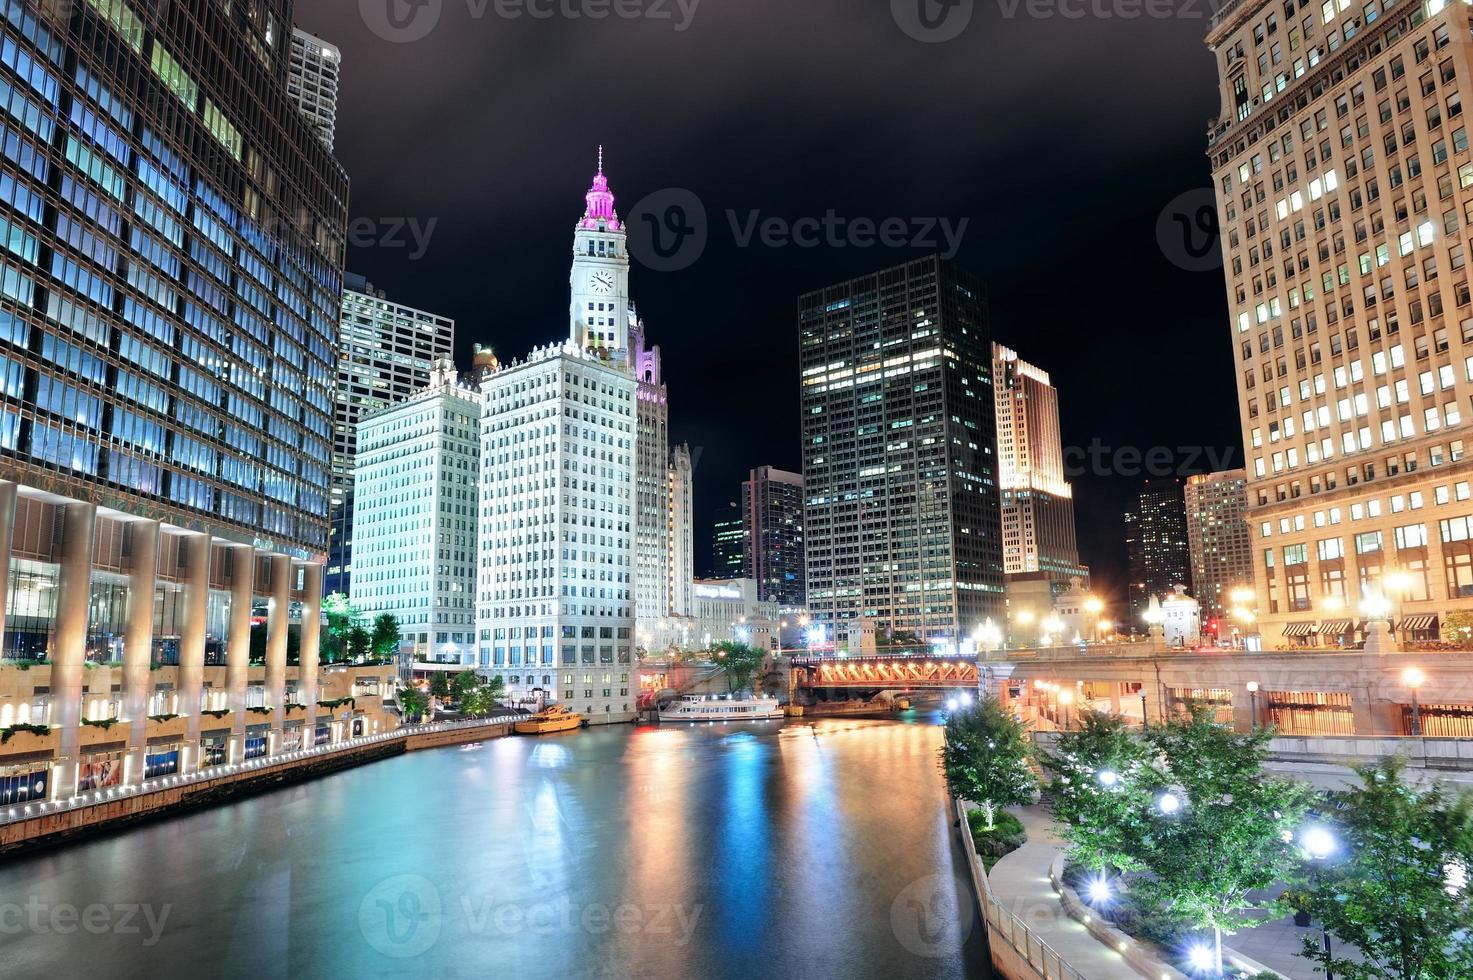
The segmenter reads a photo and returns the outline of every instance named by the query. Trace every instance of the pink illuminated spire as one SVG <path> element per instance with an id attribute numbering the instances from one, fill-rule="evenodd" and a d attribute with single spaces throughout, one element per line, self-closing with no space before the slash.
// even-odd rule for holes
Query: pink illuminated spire
<path id="1" fill-rule="evenodd" d="M 601 144 L 598 149 L 598 168 L 590 189 L 586 195 L 586 209 L 580 226 L 586 229 L 598 229 L 601 225 L 610 231 L 618 231 L 621 227 L 614 205 L 614 195 L 609 189 L 608 181 L 603 172 L 603 148 Z"/>

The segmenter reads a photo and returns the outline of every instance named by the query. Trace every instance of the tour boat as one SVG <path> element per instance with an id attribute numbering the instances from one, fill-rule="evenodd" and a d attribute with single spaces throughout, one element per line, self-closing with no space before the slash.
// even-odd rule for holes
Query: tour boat
<path id="1" fill-rule="evenodd" d="M 685 696 L 671 703 L 658 712 L 661 722 L 716 722 L 749 721 L 781 719 L 784 715 L 783 708 L 776 698 L 766 696 L 758 697 L 744 696 Z"/>
<path id="2" fill-rule="evenodd" d="M 517 734 L 546 734 L 564 732 L 579 728 L 583 723 L 583 716 L 559 704 L 553 704 L 536 714 L 515 723 L 514 727 Z"/>

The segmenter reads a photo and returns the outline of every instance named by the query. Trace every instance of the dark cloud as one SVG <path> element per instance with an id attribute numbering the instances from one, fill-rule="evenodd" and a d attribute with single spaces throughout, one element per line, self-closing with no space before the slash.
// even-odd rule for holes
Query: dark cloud
<path id="1" fill-rule="evenodd" d="M 356 0 L 299 3 L 299 24 L 339 45 L 345 54 L 337 150 L 351 176 L 354 216 L 437 222 L 422 259 L 387 245 L 354 249 L 349 262 L 397 299 L 456 317 L 462 350 L 479 341 L 512 355 L 565 331 L 570 239 L 600 141 L 621 209 L 660 187 L 690 188 L 711 217 L 710 242 L 699 261 L 678 273 L 634 272 L 633 294 L 667 360 L 674 437 L 705 447 L 698 473 L 698 518 L 735 493 L 742 471 L 763 462 L 798 468 L 796 295 L 801 291 L 907 258 L 910 250 L 738 248 L 726 226 L 725 211 L 781 216 L 943 217 L 970 222 L 958 259 L 991 282 L 996 336 L 1051 371 L 1061 393 L 1065 443 L 1228 447 L 1239 443 L 1221 272 L 1186 273 L 1164 257 L 1155 237 L 1160 210 L 1185 190 L 1210 186 L 1204 134 L 1218 103 L 1200 0 L 1187 0 L 1180 17 L 1127 17 L 1139 0 L 1089 0 L 1112 17 L 1028 16 L 1051 8 L 1042 0 L 977 0 L 967 30 L 947 44 L 920 44 L 899 30 L 887 0 L 700 0 L 686 31 L 660 20 L 507 19 L 479 0 L 444 0 L 436 28 L 415 43 L 393 44 L 371 32 Z M 1137 484 L 1131 476 L 1105 473 L 1076 480 L 1084 555 L 1123 595 L 1120 513 Z"/>

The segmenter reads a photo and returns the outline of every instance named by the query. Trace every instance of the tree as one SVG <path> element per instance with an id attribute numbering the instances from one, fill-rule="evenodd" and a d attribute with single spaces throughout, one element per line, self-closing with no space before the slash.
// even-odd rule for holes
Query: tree
<path id="1" fill-rule="evenodd" d="M 1335 806 L 1326 822 L 1339 844 L 1323 869 L 1314 868 L 1308 887 L 1291 900 L 1322 922 L 1330 933 L 1361 952 L 1363 963 L 1324 953 L 1317 939 L 1306 938 L 1303 955 L 1346 980 L 1416 980 L 1473 976 L 1473 885 L 1468 879 L 1473 863 L 1473 793 L 1455 794 L 1441 784 L 1415 788 L 1402 781 L 1402 760 L 1392 760 L 1356 769 L 1364 787 L 1332 794 Z"/>
<path id="2" fill-rule="evenodd" d="M 1189 717 L 1175 718 L 1146 732 L 1145 739 L 1159 760 L 1140 777 L 1157 802 L 1145 831 L 1126 850 L 1146 873 L 1132 884 L 1135 892 L 1170 920 L 1213 931 L 1216 974 L 1222 974 L 1221 937 L 1259 921 L 1249 911 L 1262 908 L 1283 912 L 1283 902 L 1254 902 L 1248 893 L 1267 889 L 1279 882 L 1295 882 L 1299 865 L 1294 836 L 1316 795 L 1309 786 L 1265 773 L 1270 729 L 1241 735 L 1214 721 L 1210 708 L 1196 707 Z"/>
<path id="3" fill-rule="evenodd" d="M 430 693 L 433 697 L 444 699 L 451 696 L 451 686 L 450 679 L 447 673 L 441 671 L 437 671 L 432 674 L 430 685 Z"/>
<path id="4" fill-rule="evenodd" d="M 1028 765 L 1028 747 L 1023 723 L 1004 710 L 995 698 L 988 697 L 971 706 L 952 713 L 947 719 L 942 750 L 942 770 L 953 795 L 981 806 L 986 818 L 986 829 L 994 829 L 996 811 L 1002 807 L 1030 802 L 1037 788 L 1036 777 Z"/>
<path id="5" fill-rule="evenodd" d="M 1441 628 L 1442 639 L 1448 643 L 1466 646 L 1473 644 L 1473 612 L 1463 611 L 1453 611 L 1445 614 L 1442 619 Z"/>
<path id="6" fill-rule="evenodd" d="M 765 651 L 749 645 L 728 641 L 715 644 L 712 649 L 715 659 L 727 676 L 730 691 L 740 691 L 749 688 L 753 678 L 766 658 Z"/>
<path id="7" fill-rule="evenodd" d="M 450 694 L 458 702 L 468 694 L 478 691 L 481 686 L 481 680 L 473 670 L 466 670 L 454 676 L 450 682 Z"/>
<path id="8" fill-rule="evenodd" d="M 398 693 L 398 701 L 403 719 L 405 723 L 423 718 L 429 706 L 428 697 L 416 687 L 411 686 L 401 689 Z"/>
<path id="9" fill-rule="evenodd" d="M 384 659 L 391 658 L 397 654 L 401 641 L 400 622 L 392 613 L 381 613 L 373 622 L 371 641 L 371 649 L 374 656 Z"/>
<path id="10" fill-rule="evenodd" d="M 368 630 L 361 625 L 355 623 L 350 629 L 347 636 L 348 652 L 350 659 L 357 661 L 367 659 L 371 651 L 371 636 Z"/>
<path id="11" fill-rule="evenodd" d="M 352 631 L 361 624 L 361 614 L 348 600 L 347 596 L 340 592 L 333 592 L 323 599 L 322 608 L 325 621 L 324 634 L 321 644 L 322 662 L 333 663 L 348 659 L 351 654 L 350 644 Z"/>
<path id="12" fill-rule="evenodd" d="M 505 696 L 505 681 L 503 677 L 499 675 L 492 675 L 484 684 L 482 690 L 488 701 L 493 703 L 499 700 Z"/>
<path id="13" fill-rule="evenodd" d="M 1140 863 L 1131 855 L 1131 845 L 1147 828 L 1152 800 L 1150 789 L 1157 780 L 1145 778 L 1153 761 L 1150 749 L 1121 716 L 1092 711 L 1082 711 L 1077 730 L 1060 733 L 1054 751 L 1040 753 L 1039 762 L 1051 777 L 1052 813 L 1061 822 L 1072 860 L 1096 872 L 1135 870 Z"/>

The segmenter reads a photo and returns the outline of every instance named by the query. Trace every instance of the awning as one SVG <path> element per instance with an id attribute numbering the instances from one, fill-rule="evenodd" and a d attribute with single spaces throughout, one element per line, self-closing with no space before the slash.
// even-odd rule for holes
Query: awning
<path id="1" fill-rule="evenodd" d="M 1320 625 L 1319 632 L 1322 635 L 1332 635 L 1337 636 L 1342 635 L 1350 631 L 1352 626 L 1352 620 L 1344 620 L 1328 621 Z"/>
<path id="2" fill-rule="evenodd" d="M 1371 621 L 1362 619 L 1355 624 L 1355 631 L 1363 634 Z M 1394 621 L 1387 619 L 1388 629 L 1394 631 L 1400 627 Z"/>
<path id="3" fill-rule="evenodd" d="M 1289 623 L 1284 627 L 1282 635 L 1292 637 L 1309 636 L 1315 634 L 1316 630 L 1316 625 L 1312 622 L 1301 622 L 1297 623 Z"/>
<path id="4" fill-rule="evenodd" d="M 1404 618 L 1399 627 L 1404 631 L 1412 631 L 1417 632 L 1437 629 L 1438 617 L 1435 613 L 1430 615 L 1410 615 Z"/>

